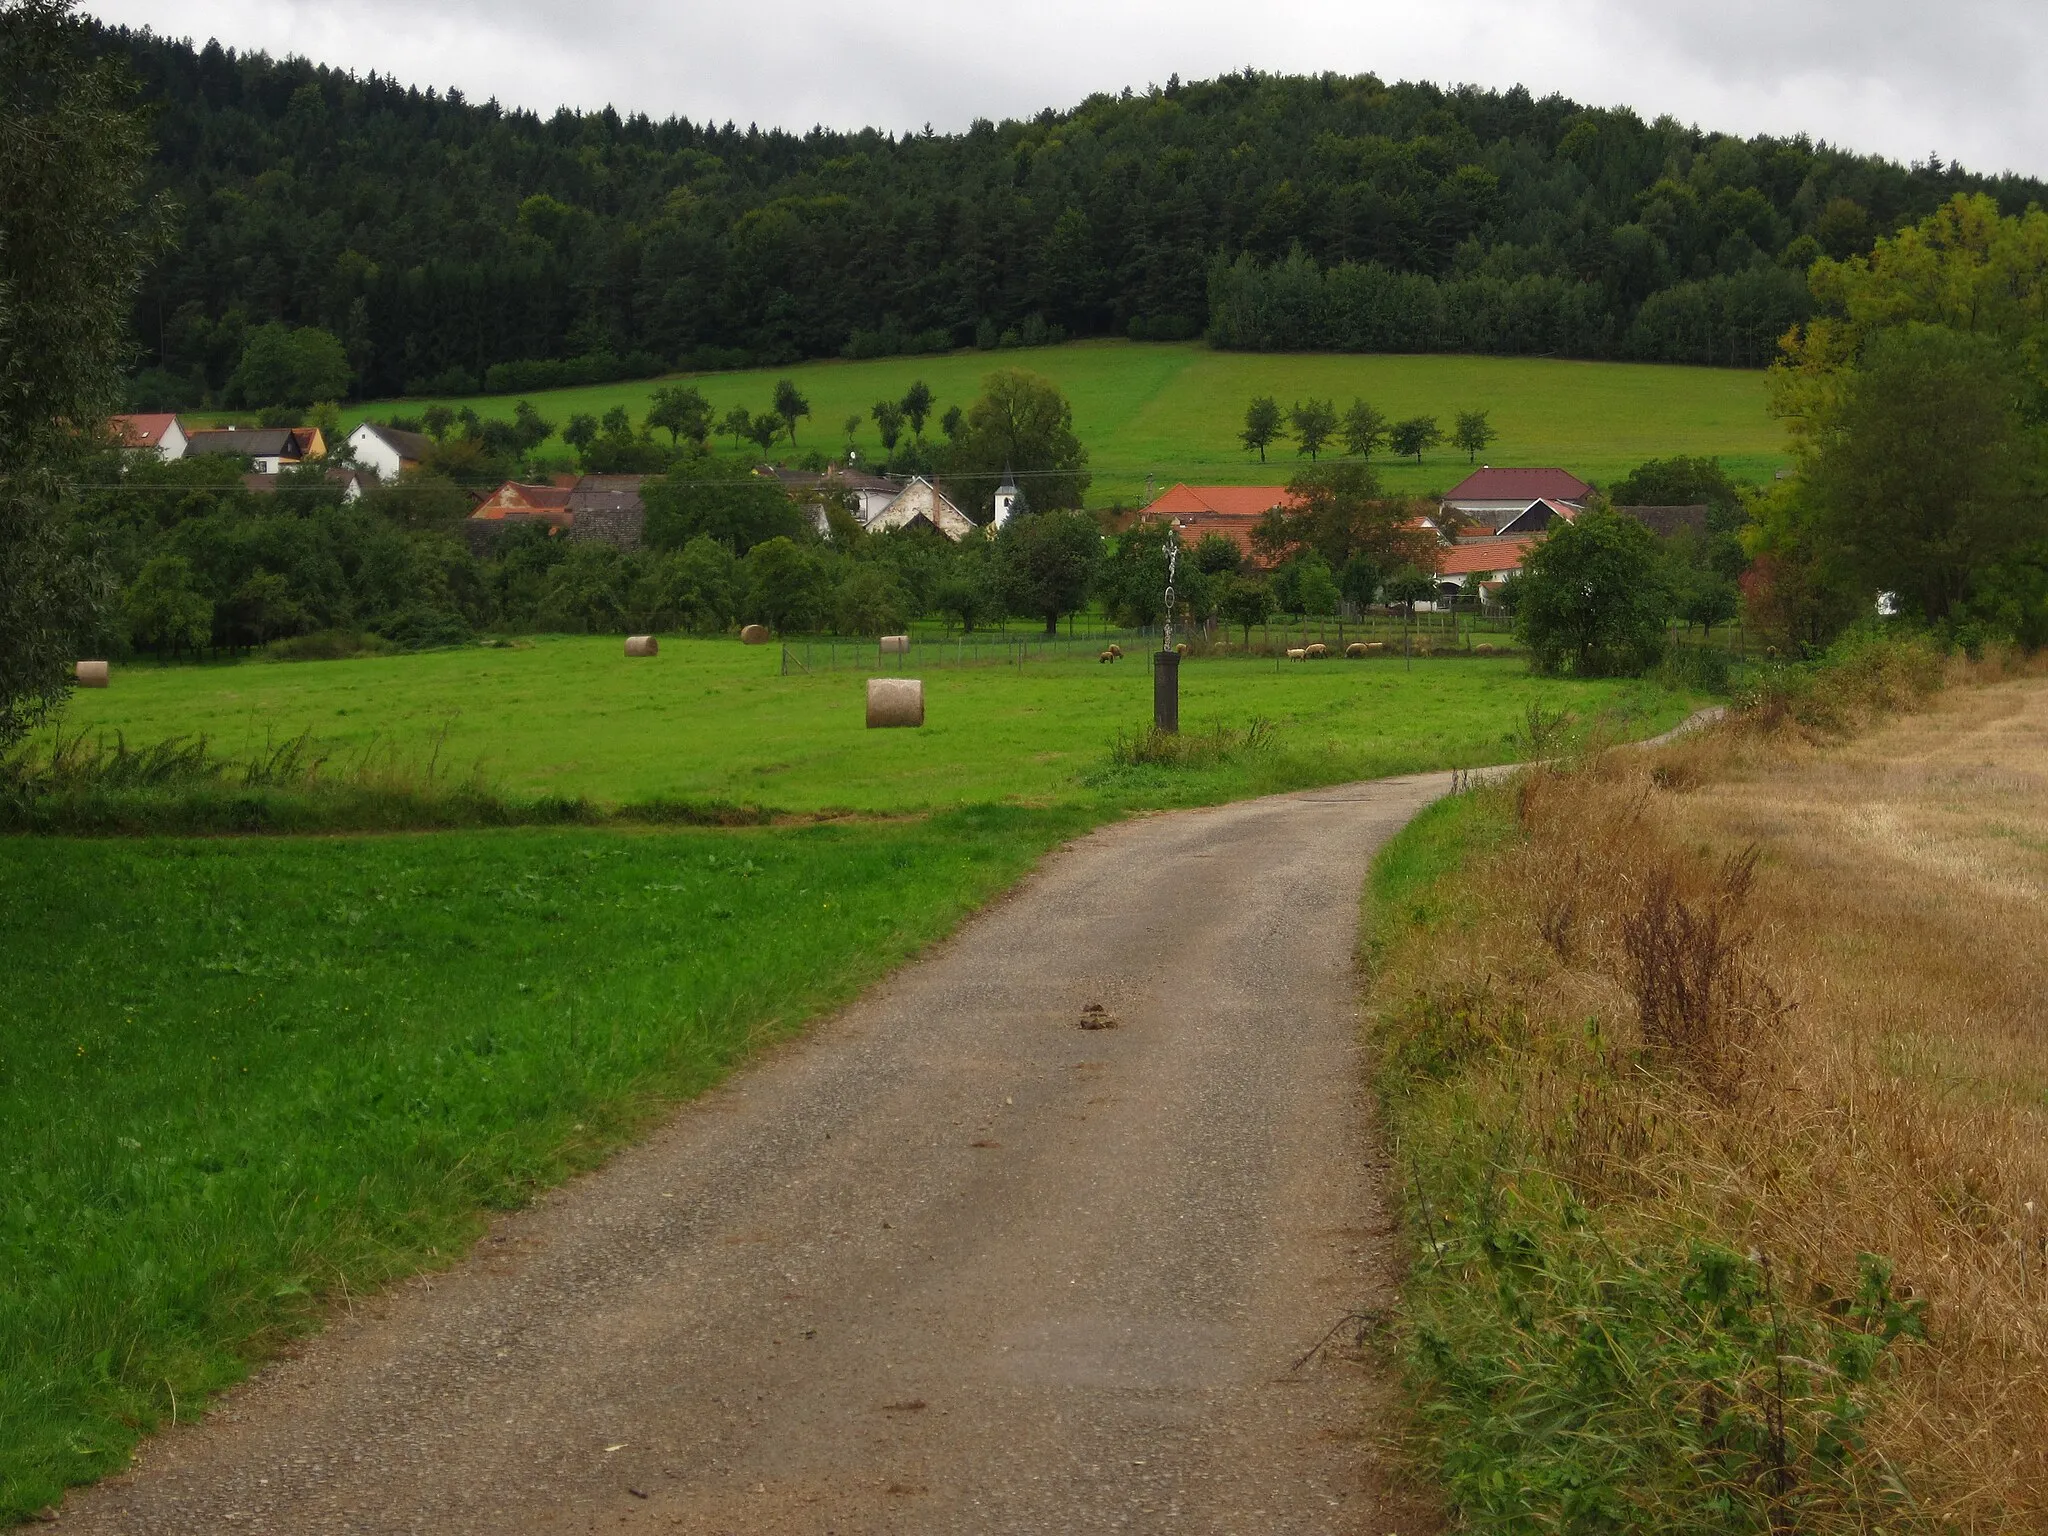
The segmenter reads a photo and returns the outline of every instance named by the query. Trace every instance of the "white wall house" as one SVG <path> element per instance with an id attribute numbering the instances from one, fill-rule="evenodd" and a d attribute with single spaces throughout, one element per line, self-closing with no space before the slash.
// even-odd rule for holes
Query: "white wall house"
<path id="1" fill-rule="evenodd" d="M 347 439 L 350 457 L 359 465 L 377 475 L 380 481 L 393 482 L 405 471 L 416 467 L 427 455 L 433 443 L 424 435 L 365 421 Z"/>
<path id="2" fill-rule="evenodd" d="M 118 415 L 111 419 L 124 447 L 135 450 L 154 449 L 162 460 L 173 461 L 184 456 L 189 439 L 177 415 L 168 413 Z"/>

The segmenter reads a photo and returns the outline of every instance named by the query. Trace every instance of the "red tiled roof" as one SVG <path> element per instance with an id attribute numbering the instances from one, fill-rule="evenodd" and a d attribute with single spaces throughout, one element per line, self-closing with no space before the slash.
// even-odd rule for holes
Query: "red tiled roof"
<path id="1" fill-rule="evenodd" d="M 1529 548 L 1541 541 L 1536 535 L 1466 541 L 1443 550 L 1439 566 L 1440 576 L 1467 575 L 1479 572 L 1505 572 L 1519 570 Z"/>
<path id="2" fill-rule="evenodd" d="M 1207 513 L 1227 517 L 1255 518 L 1274 508 L 1287 505 L 1292 500 L 1284 486 L 1193 486 L 1177 483 L 1142 511 L 1142 517 Z"/>
<path id="3" fill-rule="evenodd" d="M 121 437 L 125 446 L 136 448 L 157 446 L 165 433 L 177 419 L 176 413 L 119 414 L 111 418 L 111 424 Z"/>
<path id="4" fill-rule="evenodd" d="M 1446 494 L 1445 501 L 1533 501 L 1541 499 L 1554 499 L 1576 503 L 1584 501 L 1593 487 L 1561 468 L 1500 468 L 1488 467 L 1475 471 Z"/>
<path id="5" fill-rule="evenodd" d="M 568 523 L 574 517 L 569 508 L 572 488 L 507 481 L 503 484 L 469 515 L 474 519 L 490 520 L 521 519 L 539 517 L 552 522 Z"/>

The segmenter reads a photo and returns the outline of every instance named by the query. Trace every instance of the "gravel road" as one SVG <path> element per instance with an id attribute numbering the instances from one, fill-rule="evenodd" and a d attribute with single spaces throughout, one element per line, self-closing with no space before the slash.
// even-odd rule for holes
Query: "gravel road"
<path id="1" fill-rule="evenodd" d="M 1293 1366 L 1344 1313 L 1390 1299 L 1391 1225 L 1378 1196 L 1357 1045 L 1353 955 L 1360 886 L 1374 848 L 1450 781 L 1431 774 L 1139 819 L 1079 839 L 946 943 L 795 1043 L 772 1050 L 607 1166 L 504 1220 L 458 1268 L 392 1288 L 232 1394 L 207 1421 L 151 1441 L 131 1471 L 67 1501 L 61 1530 L 143 1536 L 207 1533 L 929 1532 L 1409 1532 L 1419 1523 L 1373 1449 L 1385 1382 L 1342 1350 Z M 1113 1014 L 1116 1028 L 1080 1028 L 1088 1004 Z"/>

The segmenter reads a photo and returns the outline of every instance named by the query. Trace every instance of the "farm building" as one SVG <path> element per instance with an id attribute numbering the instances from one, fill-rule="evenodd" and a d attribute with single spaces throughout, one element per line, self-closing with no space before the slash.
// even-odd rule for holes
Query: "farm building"
<path id="1" fill-rule="evenodd" d="M 393 482 L 406 471 L 416 468 L 427 457 L 433 446 L 432 440 L 425 435 L 366 421 L 357 427 L 347 440 L 350 456 L 384 482 Z"/>
<path id="2" fill-rule="evenodd" d="M 131 450 L 154 449 L 164 461 L 173 461 L 183 457 L 188 445 L 188 436 L 177 416 L 170 413 L 130 414 L 113 416 L 110 423 L 122 446 Z"/>
<path id="3" fill-rule="evenodd" d="M 1522 519 L 1540 502 L 1582 510 L 1594 490 L 1588 483 L 1560 468 L 1498 468 L 1487 466 L 1472 473 L 1442 497 L 1443 511 L 1501 533 L 1509 523 Z"/>
<path id="4" fill-rule="evenodd" d="M 976 525 L 936 487 L 921 477 L 913 477 L 889 503 L 864 524 L 870 533 L 923 526 L 931 528 L 957 543 L 976 530 Z"/>
<path id="5" fill-rule="evenodd" d="M 358 501 L 364 493 L 365 472 L 352 468 L 334 467 L 326 470 L 323 476 L 325 482 L 340 489 L 340 500 L 344 505 Z M 242 477 L 243 486 L 253 493 L 261 495 L 274 494 L 279 487 L 280 473 L 250 473 Z"/>
<path id="6" fill-rule="evenodd" d="M 639 548 L 644 535 L 645 509 L 641 494 L 643 475 L 582 475 L 547 485 L 506 481 L 479 505 L 465 521 L 465 538 L 474 552 L 483 555 L 506 529 L 530 523 L 546 524 L 552 535 L 606 542 L 623 549 Z"/>
<path id="7" fill-rule="evenodd" d="M 317 427 L 283 428 L 229 428 L 190 433 L 185 451 L 186 456 L 216 455 L 237 456 L 248 458 L 256 474 L 275 475 L 284 467 L 325 456 L 326 449 L 323 436 Z"/>
<path id="8" fill-rule="evenodd" d="M 1439 561 L 1437 573 L 1438 589 L 1446 597 L 1469 594 L 1476 586 L 1483 600 L 1489 600 L 1501 582 L 1520 571 L 1527 556 L 1541 541 L 1541 534 L 1483 536 L 1464 540 L 1445 548 Z"/>
<path id="9" fill-rule="evenodd" d="M 834 465 L 821 472 L 788 469 L 778 464 L 760 466 L 755 473 L 773 479 L 794 497 L 817 494 L 838 493 L 845 496 L 856 519 L 865 527 L 899 495 L 904 486 L 897 481 Z M 824 531 L 820 513 L 820 532 Z"/>
<path id="10" fill-rule="evenodd" d="M 1260 518 L 1270 511 L 1287 507 L 1291 497 L 1284 486 L 1193 486 L 1178 482 L 1138 513 L 1139 522 L 1153 522 L 1171 519 L 1180 527 L 1182 542 L 1192 544 L 1209 534 L 1219 534 L 1235 543 L 1245 557 L 1252 558 L 1251 532 Z"/>

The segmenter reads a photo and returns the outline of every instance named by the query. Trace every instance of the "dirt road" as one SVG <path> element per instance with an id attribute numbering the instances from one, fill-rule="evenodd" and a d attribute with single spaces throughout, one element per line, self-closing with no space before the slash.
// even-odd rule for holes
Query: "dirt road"
<path id="1" fill-rule="evenodd" d="M 1435 774 L 1143 819 L 1080 839 L 942 947 L 797 1043 L 772 1052 L 610 1165 L 506 1221 L 457 1269 L 400 1286 L 235 1393 L 209 1421 L 151 1442 L 130 1473 L 70 1499 L 59 1526 L 81 1534 L 728 1532 L 1387 1532 L 1412 1528 L 1378 1480 L 1365 1426 L 1381 1385 L 1341 1357 L 1289 1368 L 1347 1310 L 1385 1301 L 1390 1237 L 1368 1160 L 1352 966 L 1360 885 L 1377 844 L 1449 783 Z M 1092 1002 L 1116 1016 L 1117 1028 L 1078 1027 Z"/>

